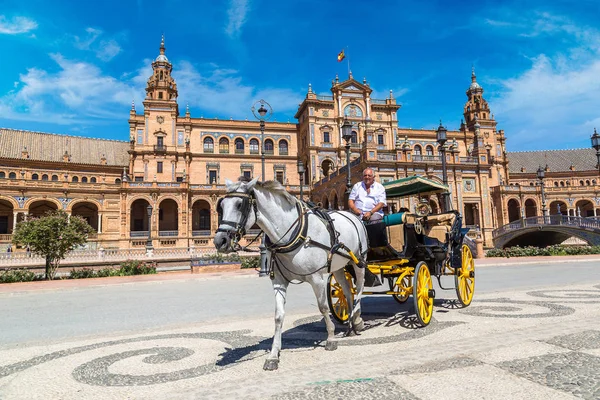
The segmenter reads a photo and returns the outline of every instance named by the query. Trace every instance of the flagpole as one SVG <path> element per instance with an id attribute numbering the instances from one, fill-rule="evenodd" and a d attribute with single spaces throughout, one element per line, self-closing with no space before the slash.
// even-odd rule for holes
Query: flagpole
<path id="1" fill-rule="evenodd" d="M 347 58 L 348 70 L 348 75 L 350 78 L 350 59 L 348 54 L 346 57 Z M 346 52 L 347 54 L 348 47 L 347 45 L 346 48 Z"/>

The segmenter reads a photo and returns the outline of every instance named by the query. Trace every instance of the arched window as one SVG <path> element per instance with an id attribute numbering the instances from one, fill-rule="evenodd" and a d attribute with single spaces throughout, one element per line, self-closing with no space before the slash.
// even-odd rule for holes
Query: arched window
<path id="1" fill-rule="evenodd" d="M 432 156 L 434 155 L 434 151 L 432 146 L 428 145 L 427 147 L 426 145 L 426 155 L 428 156 Z"/>
<path id="2" fill-rule="evenodd" d="M 555 187 L 559 187 L 559 182 L 557 181 L 555 181 L 554 184 Z"/>
<path id="3" fill-rule="evenodd" d="M 421 154 L 422 156 L 422 149 L 420 145 L 415 145 L 414 150 L 414 155 L 420 156 Z"/>
<path id="4" fill-rule="evenodd" d="M 5 172 L 1 171 L 0 172 L 0 178 L 4 179 L 6 176 Z"/>
<path id="5" fill-rule="evenodd" d="M 213 139 L 213 138 L 208 137 L 204 139 L 204 152 L 207 153 L 214 153 L 215 149 L 215 142 Z"/>
<path id="6" fill-rule="evenodd" d="M 229 141 L 228 139 L 223 137 L 219 141 L 219 153 L 224 154 L 230 153 L 229 152 Z"/>
<path id="7" fill-rule="evenodd" d="M 56 175 L 52 175 L 51 180 L 54 181 L 58 181 L 58 176 Z"/>
<path id="8" fill-rule="evenodd" d="M 358 138 L 357 132 L 356 131 L 352 131 L 351 136 L 351 140 L 349 141 L 353 144 L 357 144 L 358 142 L 357 138 Z"/>
<path id="9" fill-rule="evenodd" d="M 560 186 L 562 187 L 566 186 L 565 185 L 564 181 L 560 181 Z"/>
<path id="10" fill-rule="evenodd" d="M 258 154 L 259 152 L 259 141 L 256 139 L 251 139 L 249 143 L 250 151 L 251 154 Z"/>
<path id="11" fill-rule="evenodd" d="M 97 183 L 97 181 L 96 177 L 92 177 L 90 181 L 92 183 Z"/>
<path id="12" fill-rule="evenodd" d="M 43 174 L 41 180 L 44 181 L 48 181 L 48 176 L 47 174 Z"/>
<path id="13" fill-rule="evenodd" d="M 532 182 L 530 182 L 530 186 L 534 186 L 534 183 Z"/>
<path id="14" fill-rule="evenodd" d="M 280 140 L 279 143 L 279 154 L 282 155 L 288 155 L 288 142 L 285 140 Z"/>
<path id="15" fill-rule="evenodd" d="M 239 154 L 243 154 L 244 152 L 244 140 L 240 138 L 236 138 L 234 143 L 235 145 L 235 153 Z"/>
<path id="16" fill-rule="evenodd" d="M 79 182 L 79 178 L 77 176 L 73 176 L 72 178 L 72 182 Z"/>
<path id="17" fill-rule="evenodd" d="M 121 183 L 121 179 L 120 178 L 116 178 L 115 181 L 116 184 L 120 184 Z"/>
<path id="18" fill-rule="evenodd" d="M 274 145 L 272 140 L 270 139 L 266 139 L 264 143 L 265 154 L 273 154 L 274 150 Z"/>
<path id="19" fill-rule="evenodd" d="M 584 186 L 584 181 L 582 180 L 579 181 L 580 186 Z"/>
<path id="20" fill-rule="evenodd" d="M 82 177 L 81 180 L 82 183 L 86 183 L 88 182 L 88 178 L 86 177 Z"/>
<path id="21" fill-rule="evenodd" d="M 586 185 L 589 186 L 590 185 L 590 181 L 588 180 L 586 180 Z"/>
<path id="22" fill-rule="evenodd" d="M 10 172 L 9 175 L 9 179 L 16 179 L 16 173 L 14 172 Z"/>
<path id="23" fill-rule="evenodd" d="M 34 180 L 38 180 L 39 178 L 38 174 L 34 173 L 33 175 L 32 173 L 31 179 Z"/>

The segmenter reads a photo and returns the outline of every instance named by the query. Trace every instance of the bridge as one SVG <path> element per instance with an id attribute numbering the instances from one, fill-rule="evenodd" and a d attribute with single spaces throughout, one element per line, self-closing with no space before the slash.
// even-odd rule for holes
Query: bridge
<path id="1" fill-rule="evenodd" d="M 521 219 L 505 225 L 493 231 L 492 235 L 495 248 L 502 248 L 514 246 L 530 246 L 545 247 L 550 245 L 559 244 L 571 237 L 576 237 L 586 242 L 590 245 L 600 245 L 600 220 L 595 217 L 580 217 L 561 215 L 553 215 L 549 216 L 538 216 Z"/>

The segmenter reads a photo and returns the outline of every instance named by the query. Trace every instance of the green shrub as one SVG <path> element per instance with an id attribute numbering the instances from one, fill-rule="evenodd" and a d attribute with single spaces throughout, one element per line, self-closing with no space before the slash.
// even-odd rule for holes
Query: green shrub
<path id="1" fill-rule="evenodd" d="M 156 274 L 156 262 L 151 263 L 147 263 L 139 260 L 128 260 L 120 263 L 120 273 L 123 275 L 133 275 Z"/>
<path id="2" fill-rule="evenodd" d="M 97 273 L 91 268 L 83 268 L 78 270 L 74 268 L 70 271 L 69 275 L 69 279 L 77 279 L 92 278 L 97 277 Z"/>
<path id="3" fill-rule="evenodd" d="M 0 283 L 5 283 L 26 282 L 33 281 L 41 279 L 38 275 L 26 269 L 7 269 L 9 270 L 0 271 Z"/>
<path id="4" fill-rule="evenodd" d="M 248 269 L 252 268 L 253 269 L 260 268 L 260 257 L 256 256 L 252 256 L 254 257 L 246 257 L 242 259 L 241 264 L 241 268 L 244 269 Z"/>
<path id="5" fill-rule="evenodd" d="M 97 276 L 100 277 L 123 276 L 121 269 L 118 269 L 110 267 L 106 267 L 96 271 Z"/>
<path id="6" fill-rule="evenodd" d="M 600 254 L 600 246 L 573 246 L 554 245 L 542 248 L 531 246 L 522 247 L 518 246 L 515 246 L 504 249 L 491 249 L 486 252 L 486 257 L 504 257 L 508 258 L 513 257 L 542 256 L 580 255 L 595 254 Z"/>

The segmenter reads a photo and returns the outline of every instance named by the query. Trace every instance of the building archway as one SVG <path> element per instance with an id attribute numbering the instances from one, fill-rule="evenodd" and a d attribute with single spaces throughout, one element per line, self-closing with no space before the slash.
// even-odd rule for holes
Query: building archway
<path id="1" fill-rule="evenodd" d="M 53 202 L 46 200 L 39 200 L 31 203 L 28 210 L 30 216 L 35 217 L 41 217 L 45 215 L 49 212 L 58 210 L 58 206 Z"/>
<path id="2" fill-rule="evenodd" d="M 79 216 L 85 220 L 97 233 L 98 231 L 98 209 L 96 205 L 90 202 L 79 202 L 72 207 L 71 214 L 73 216 Z"/>
<path id="3" fill-rule="evenodd" d="M 149 206 L 149 202 L 145 199 L 137 199 L 131 204 L 130 215 L 130 231 L 135 232 L 145 232 L 146 236 L 149 229 L 149 221 L 147 211 L 147 207 Z"/>
<path id="4" fill-rule="evenodd" d="M 552 215 L 568 215 L 568 208 L 566 203 L 562 201 L 558 200 L 557 200 L 550 202 L 549 209 L 549 214 Z"/>
<path id="5" fill-rule="evenodd" d="M 510 199 L 507 204 L 508 208 L 508 212 L 509 222 L 512 222 L 520 219 L 521 218 L 520 207 L 520 203 L 515 199 Z"/>
<path id="6" fill-rule="evenodd" d="M 333 196 L 332 202 L 332 206 L 334 210 L 339 210 L 339 205 L 337 193 L 334 193 Z"/>
<path id="7" fill-rule="evenodd" d="M 593 217 L 594 215 L 594 205 L 591 201 L 587 200 L 579 200 L 576 204 L 576 208 L 577 216 L 586 217 Z"/>
<path id="8" fill-rule="evenodd" d="M 210 235 L 211 231 L 211 208 L 209 202 L 205 200 L 197 200 L 193 203 L 192 210 L 192 236 L 197 236 Z"/>
<path id="9" fill-rule="evenodd" d="M 178 205 L 176 201 L 172 199 L 166 199 L 161 201 L 159 205 L 159 220 L 158 224 L 159 230 L 159 236 L 178 236 Z"/>
<path id="10" fill-rule="evenodd" d="M 532 199 L 527 199 L 525 202 L 525 216 L 526 218 L 530 217 L 534 217 L 538 215 L 537 210 L 537 206 L 536 202 Z"/>
<path id="11" fill-rule="evenodd" d="M 329 200 L 327 196 L 324 196 L 322 202 L 322 208 L 326 210 L 330 209 L 329 208 Z"/>
<path id="12" fill-rule="evenodd" d="M 13 224 L 14 220 L 14 208 L 12 203 L 6 200 L 0 200 L 0 234 L 10 234 L 13 232 L 14 228 Z"/>

